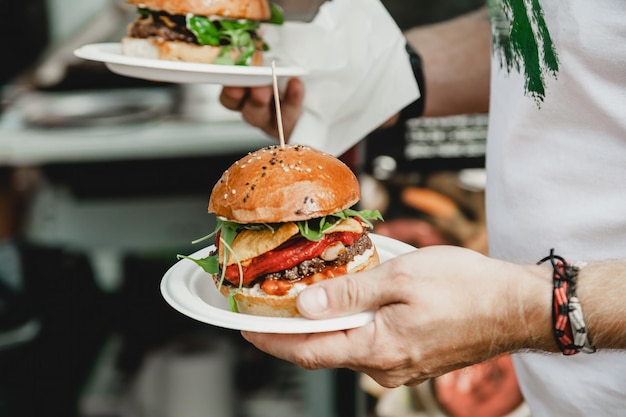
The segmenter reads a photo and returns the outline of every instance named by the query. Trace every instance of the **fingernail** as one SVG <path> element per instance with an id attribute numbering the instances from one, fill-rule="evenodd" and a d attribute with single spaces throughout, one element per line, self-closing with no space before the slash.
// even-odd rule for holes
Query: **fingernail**
<path id="1" fill-rule="evenodd" d="M 299 307 L 302 313 L 318 314 L 324 311 L 328 306 L 328 300 L 326 292 L 324 288 L 317 286 L 313 287 L 310 287 L 306 289 L 300 294 L 298 299 Z"/>

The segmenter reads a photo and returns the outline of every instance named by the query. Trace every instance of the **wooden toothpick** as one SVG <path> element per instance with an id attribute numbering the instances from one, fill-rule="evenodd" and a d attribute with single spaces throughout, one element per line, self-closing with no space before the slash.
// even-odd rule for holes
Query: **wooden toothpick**
<path id="1" fill-rule="evenodd" d="M 272 72 L 273 86 L 275 102 L 277 122 L 280 144 L 281 148 L 285 148 L 285 141 L 283 127 L 281 109 L 279 93 L 278 85 L 275 66 L 275 61 L 272 61 Z"/>

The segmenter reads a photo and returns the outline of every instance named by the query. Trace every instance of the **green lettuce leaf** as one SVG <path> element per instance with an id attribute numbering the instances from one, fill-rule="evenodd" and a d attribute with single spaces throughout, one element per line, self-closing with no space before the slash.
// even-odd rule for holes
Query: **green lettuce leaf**
<path id="1" fill-rule="evenodd" d="M 255 35 L 260 26 L 260 22 L 243 19 L 228 19 L 212 20 L 206 16 L 188 15 L 186 19 L 186 27 L 195 35 L 200 45 L 222 46 L 222 51 L 215 61 L 216 64 L 237 65 L 247 65 L 255 52 L 259 48 L 265 51 L 269 50 L 269 46 Z M 270 2 L 271 17 L 264 23 L 277 24 L 284 24 L 284 14 L 280 6 Z M 233 59 L 231 51 L 237 51 L 237 58 Z"/>
<path id="2" fill-rule="evenodd" d="M 193 15 L 189 15 L 187 18 L 187 28 L 194 34 L 201 45 L 220 46 L 221 32 L 215 23 L 206 17 Z"/>

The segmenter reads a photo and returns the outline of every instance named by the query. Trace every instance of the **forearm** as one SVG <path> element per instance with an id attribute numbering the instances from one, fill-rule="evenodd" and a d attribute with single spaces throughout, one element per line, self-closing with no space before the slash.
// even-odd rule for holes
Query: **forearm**
<path id="1" fill-rule="evenodd" d="M 406 32 L 407 41 L 421 56 L 425 82 L 426 99 L 423 116 L 440 116 L 484 112 L 488 110 L 489 97 L 490 49 L 491 32 L 487 9 L 483 8 L 479 10 L 446 22 L 414 28 Z"/>

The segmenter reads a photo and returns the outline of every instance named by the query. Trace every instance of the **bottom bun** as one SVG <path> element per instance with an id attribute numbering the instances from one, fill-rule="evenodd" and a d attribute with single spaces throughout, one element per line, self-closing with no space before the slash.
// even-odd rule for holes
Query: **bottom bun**
<path id="1" fill-rule="evenodd" d="M 199 45 L 178 41 L 168 41 L 158 38 L 142 38 L 124 37 L 121 42 L 122 52 L 124 55 L 144 58 L 212 64 L 222 51 L 222 47 L 206 45 Z M 250 65 L 257 66 L 262 64 L 263 58 L 261 52 L 256 52 L 253 56 Z"/>
<path id="2" fill-rule="evenodd" d="M 258 285 L 251 288 L 244 288 L 236 293 L 234 297 L 239 313 L 262 316 L 275 317 L 302 317 L 297 308 L 296 302 L 297 296 L 307 285 L 296 283 L 289 293 L 283 296 L 269 295 L 262 291 Z M 373 247 L 361 255 L 358 255 L 355 259 L 348 264 L 348 273 L 354 273 L 370 269 L 380 264 L 380 260 L 376 248 Z M 214 274 L 213 278 L 222 295 L 228 298 L 229 294 L 233 287 L 221 285 L 219 285 L 219 276 Z"/>

